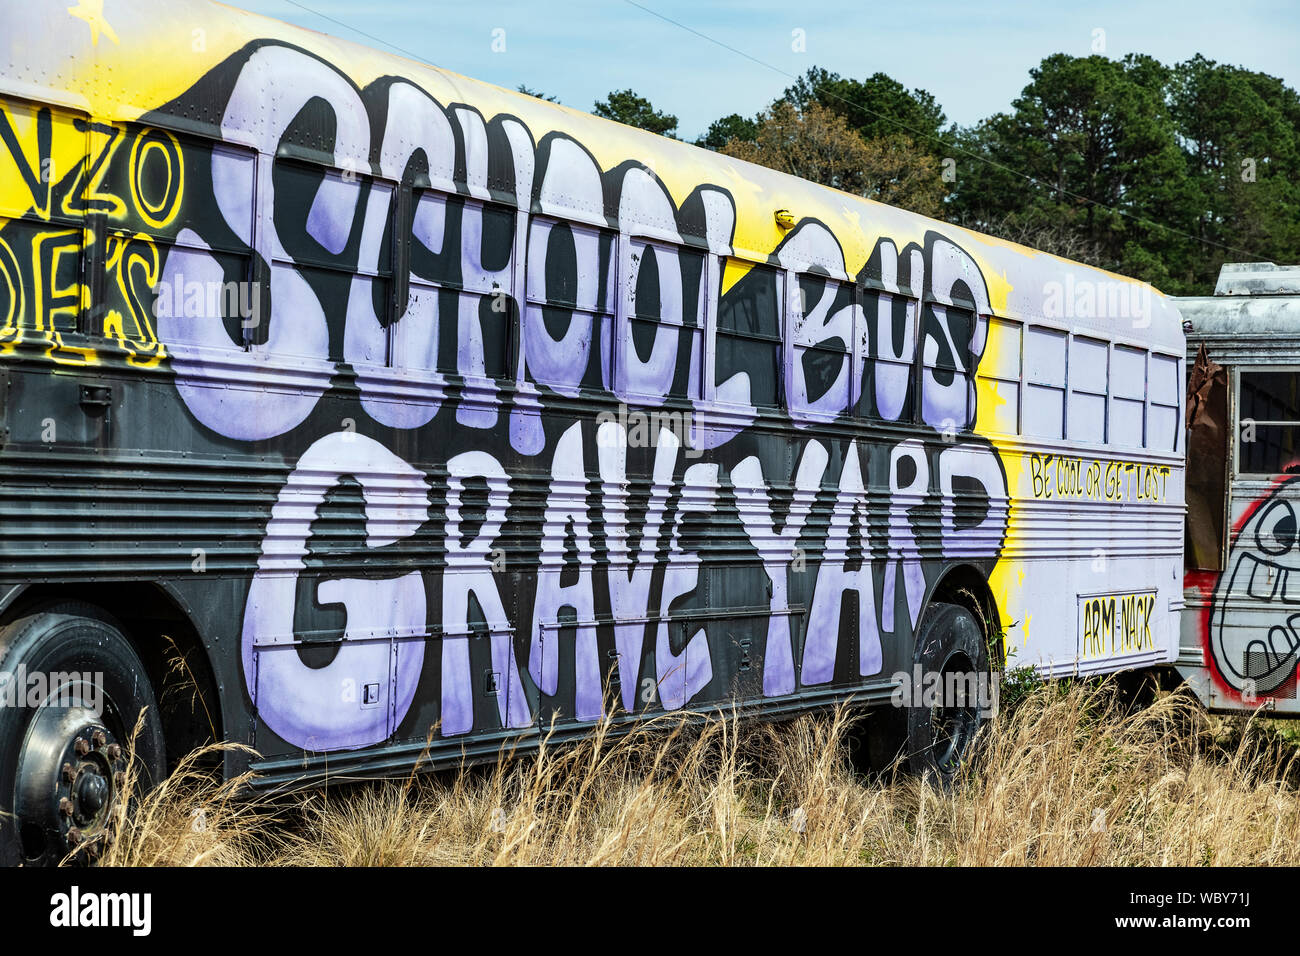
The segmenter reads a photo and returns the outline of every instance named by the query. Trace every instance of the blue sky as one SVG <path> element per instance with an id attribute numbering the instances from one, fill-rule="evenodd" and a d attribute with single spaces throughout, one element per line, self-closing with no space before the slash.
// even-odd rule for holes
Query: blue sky
<path id="1" fill-rule="evenodd" d="M 1051 52 L 1089 55 L 1100 30 L 1106 56 L 1143 52 L 1172 63 L 1197 53 L 1279 76 L 1293 87 L 1300 86 L 1300 4 L 1295 0 L 1184 0 L 1176 3 L 1108 2 L 1055 4 L 1025 0 L 979 4 L 963 0 L 910 0 L 882 3 L 821 0 L 799 3 L 757 0 L 702 3 L 689 0 L 635 0 L 640 5 L 762 61 L 761 65 L 716 45 L 625 0 L 583 0 L 559 5 L 527 0 L 300 0 L 225 0 L 232 5 L 384 49 L 383 40 L 438 66 L 511 88 L 522 83 L 554 95 L 567 105 L 588 110 L 610 90 L 631 87 L 680 120 L 679 135 L 693 139 L 715 118 L 732 112 L 755 113 L 779 94 L 795 75 L 816 64 L 853 78 L 883 71 L 910 87 L 922 87 L 935 95 L 951 120 L 967 124 L 1006 107 L 1026 83 L 1028 70 Z M 504 30 L 504 52 L 492 51 L 495 30 Z M 802 31 L 804 50 L 796 51 L 796 31 Z"/>

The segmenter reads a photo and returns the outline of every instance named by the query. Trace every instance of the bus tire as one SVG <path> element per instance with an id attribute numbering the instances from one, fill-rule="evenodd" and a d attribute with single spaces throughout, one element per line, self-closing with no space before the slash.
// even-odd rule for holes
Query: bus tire
<path id="1" fill-rule="evenodd" d="M 956 701 L 943 700 L 936 703 L 914 700 L 907 709 L 907 761 L 910 771 L 945 788 L 950 787 L 971 755 L 982 717 L 978 699 L 968 700 L 963 707 Z M 935 602 L 927 607 L 919 630 L 913 662 L 922 677 L 921 689 L 933 685 L 931 675 L 940 674 L 939 688 L 947 688 L 949 674 L 982 675 L 983 680 L 990 679 L 988 649 L 984 633 L 972 612 L 961 605 Z"/>
<path id="2" fill-rule="evenodd" d="M 93 605 L 68 600 L 34 608 L 0 628 L 0 675 L 7 675 L 0 712 L 0 865 L 54 865 L 74 853 L 77 862 L 94 862 L 110 835 L 111 819 L 125 783 L 134 779 L 137 794 L 161 781 L 165 766 L 164 737 L 153 690 L 140 658 L 113 619 Z M 139 719 L 141 729 L 132 746 L 132 734 Z M 133 773 L 124 775 L 130 758 Z"/>

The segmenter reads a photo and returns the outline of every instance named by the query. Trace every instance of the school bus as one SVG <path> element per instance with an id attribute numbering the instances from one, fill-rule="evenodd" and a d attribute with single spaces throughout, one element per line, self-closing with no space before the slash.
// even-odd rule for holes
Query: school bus
<path id="1" fill-rule="evenodd" d="M 1297 655 L 1300 651 L 1300 579 L 1297 555 L 1297 482 L 1300 466 L 1300 267 L 1260 263 L 1228 263 L 1223 266 L 1213 295 L 1178 299 L 1185 320 L 1192 367 L 1188 391 L 1188 456 L 1195 474 L 1187 489 L 1186 614 L 1182 619 L 1178 669 L 1208 708 L 1224 711 L 1265 711 L 1281 717 L 1300 713 L 1296 698 Z"/>
<path id="2" fill-rule="evenodd" d="M 502 746 L 575 738 L 605 719 L 617 730 L 663 712 L 779 717 L 849 701 L 882 712 L 874 741 L 941 779 L 954 773 L 986 709 L 976 696 L 903 697 L 931 676 L 956 683 L 1026 665 L 1044 675 L 1091 674 L 1174 661 L 1182 593 L 1184 335 L 1178 309 L 1150 286 L 408 60 L 200 0 L 29 0 L 0 10 L 0 259 L 0 548 L 0 859 L 35 863 L 96 845 L 130 759 L 153 781 L 181 754 L 211 738 L 248 744 L 223 756 L 226 775 L 255 770 L 257 786 L 388 773 L 494 758 Z"/>

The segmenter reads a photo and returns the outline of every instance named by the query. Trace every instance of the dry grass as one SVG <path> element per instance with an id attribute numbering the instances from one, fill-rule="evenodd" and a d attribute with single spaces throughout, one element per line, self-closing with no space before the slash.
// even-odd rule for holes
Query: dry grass
<path id="1" fill-rule="evenodd" d="M 900 773 L 870 780 L 853 771 L 848 747 L 853 721 L 843 712 L 778 725 L 724 721 L 696 725 L 661 718 L 618 740 L 599 727 L 580 745 L 503 758 L 493 767 L 318 790 L 272 803 L 233 800 L 234 786 L 207 783 L 193 762 L 117 821 L 119 836 L 102 861 L 111 865 L 490 865 L 533 864 L 608 865 L 914 865 L 1183 865 L 1294 864 L 1300 862 L 1300 797 L 1293 772 L 1296 749 L 1257 721 L 1228 737 L 1183 694 L 1172 695 L 1130 713 L 1108 683 L 1041 686 L 993 724 L 962 785 L 946 793 Z"/>

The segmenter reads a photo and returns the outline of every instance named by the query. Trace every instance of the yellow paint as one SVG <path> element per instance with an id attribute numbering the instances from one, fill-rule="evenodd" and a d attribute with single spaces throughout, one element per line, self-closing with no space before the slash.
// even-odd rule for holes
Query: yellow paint
<path id="1" fill-rule="evenodd" d="M 171 225 L 180 211 L 185 189 L 184 164 L 179 141 L 167 131 L 157 130 L 152 134 L 164 137 L 168 145 L 143 135 L 137 136 L 131 152 L 129 165 L 130 189 L 134 205 L 145 223 L 153 228 L 161 230 Z M 141 172 L 152 153 L 161 153 L 163 160 L 167 165 L 167 186 L 160 201 L 154 205 L 145 197 L 139 180 Z M 172 186 L 175 182 L 176 188 L 173 194 Z"/>
<path id="2" fill-rule="evenodd" d="M 110 220 L 124 220 L 128 212 L 125 200 L 104 188 L 104 181 L 124 138 L 122 130 L 114 127 L 96 126 L 90 134 L 89 147 L 83 160 L 79 165 L 77 177 L 64 200 L 63 211 L 68 216 L 81 216 L 85 207 L 101 208 Z M 71 203 L 81 195 L 82 208 L 75 207 Z"/>
<path id="3" fill-rule="evenodd" d="M 54 107 L 35 107 L 0 99 L 0 135 L 8 145 L 0 148 L 0 236 L 14 229 L 13 220 L 21 218 L 29 228 L 47 225 L 30 240 L 32 272 L 36 279 L 28 300 L 14 246 L 4 240 L 0 260 L 9 306 L 0 326 L 0 354 L 11 353 L 26 336 L 47 345 L 46 356 L 60 363 L 79 365 L 98 363 L 96 348 L 69 345 L 58 325 L 72 326 L 78 314 L 95 306 L 88 283 L 56 286 L 59 266 L 68 256 L 78 256 L 95 241 L 93 231 L 74 224 L 84 221 L 87 208 L 104 215 L 110 223 L 125 223 L 132 213 L 154 231 L 173 225 L 181 210 L 185 192 L 185 168 L 178 139 L 166 130 L 148 130 L 136 135 L 128 159 L 128 196 L 118 196 L 105 182 L 116 156 L 128 137 L 124 129 L 97 121 L 77 130 L 74 115 Z M 105 319 L 104 336 L 117 339 L 130 365 L 156 366 L 165 355 L 146 309 L 130 294 L 130 268 L 144 267 L 152 286 L 159 272 L 155 248 L 152 264 L 145 264 L 138 252 L 124 259 L 109 237 L 109 282 L 126 283 L 123 300 L 129 304 L 127 314 L 111 309 Z M 141 182 L 141 171 L 157 162 L 165 163 L 165 190 L 160 197 L 147 196 Z M 56 190 L 61 194 L 56 216 L 54 205 Z"/>
<path id="4" fill-rule="evenodd" d="M 1027 461 L 1032 477 L 1029 490 L 1033 498 L 1041 500 L 1084 500 L 1113 502 L 1162 502 L 1168 499 L 1168 479 L 1172 469 L 1168 466 L 1121 459 L 1095 458 L 1068 455 L 1032 453 L 1022 457 L 1022 463 Z"/>
<path id="5" fill-rule="evenodd" d="M 1081 601 L 1079 635 L 1081 656 L 1086 660 L 1147 652 L 1155 650 L 1152 624 L 1156 603 L 1155 591 L 1143 591 L 1093 596 Z"/>
<path id="6" fill-rule="evenodd" d="M 21 275 L 18 259 L 8 244 L 0 234 L 0 273 L 6 285 L 9 308 L 0 327 L 0 355 L 12 353 L 17 343 L 21 341 L 22 333 L 21 320 L 25 304 L 24 288 L 21 281 L 14 280 Z"/>
<path id="7" fill-rule="evenodd" d="M 106 19 L 103 8 L 104 0 L 81 0 L 76 7 L 68 7 L 68 13 L 72 16 L 84 20 L 90 27 L 93 46 L 98 46 L 99 39 L 101 34 L 105 36 L 116 45 L 120 43 L 118 36 Z"/>
<path id="8" fill-rule="evenodd" d="M 1011 446 L 1008 440 L 999 438 L 992 428 L 995 410 L 1010 400 L 999 394 L 995 382 L 976 376 L 977 411 L 976 432 L 988 436 L 1003 465 L 1011 497 L 1008 510 L 1006 535 L 1000 557 L 989 577 L 989 586 L 1004 627 L 1004 655 L 1009 640 L 1016 636 L 1010 633 L 1010 626 L 1017 620 L 1019 609 L 1018 597 L 1022 594 L 1025 570 L 1022 562 L 1005 557 L 1012 553 L 1019 538 L 1019 517 L 1014 498 L 1024 466 L 1022 458 Z M 984 274 L 992 311 L 1000 315 L 1007 314 L 1010 295 L 1014 288 L 1006 272 L 994 269 L 981 260 L 979 244 L 965 246 Z M 1003 341 L 990 336 L 983 360 L 993 363 L 999 359 L 996 342 Z M 1031 615 L 1026 610 L 1021 624 L 1019 637 L 1021 645 L 1027 645 Z"/>
<path id="9" fill-rule="evenodd" d="M 995 411 L 1008 405 L 1009 400 L 1001 394 L 998 381 L 977 377 L 976 383 L 977 395 L 977 414 L 976 431 L 991 431 L 991 423 L 996 420 Z"/>
<path id="10" fill-rule="evenodd" d="M 40 120 L 38 109 L 0 99 L 0 124 L 6 139 L 12 138 L 19 150 L 15 156 L 8 147 L 0 147 L 0 216 L 17 216 L 32 210 L 38 218 L 47 220 L 51 217 L 54 187 L 68 172 L 79 168 L 83 163 L 86 151 L 86 135 L 75 128 L 72 116 L 63 111 L 51 110 L 47 120 Z M 50 154 L 43 162 L 38 141 L 42 122 L 49 122 L 50 138 Z"/>
<path id="11" fill-rule="evenodd" d="M 153 238 L 143 234 L 132 236 L 110 236 L 106 269 L 112 277 L 122 301 L 127 304 L 128 313 L 125 317 L 120 310 L 113 309 L 107 313 L 104 323 L 104 336 L 116 339 L 118 345 L 128 353 L 127 361 L 129 365 L 145 368 L 156 367 L 165 356 L 165 348 L 156 337 L 148 308 L 134 296 L 131 281 L 133 269 L 142 267 L 146 286 L 151 288 L 157 284 L 161 268 L 161 257 Z"/>
<path id="12" fill-rule="evenodd" d="M 70 285 L 57 286 L 60 260 L 69 255 L 76 255 L 79 262 L 84 235 L 81 229 L 58 229 L 37 234 L 32 244 L 32 265 L 34 278 L 33 314 L 34 328 L 37 337 L 49 343 L 46 354 L 57 362 L 64 364 L 81 365 L 95 362 L 97 350 L 66 345 L 57 324 L 58 315 L 68 315 L 75 321 L 87 297 L 86 289 L 79 280 Z"/>
<path id="13" fill-rule="evenodd" d="M 721 291 L 724 296 L 733 286 L 752 270 L 752 264 L 744 261 L 728 257 L 724 262 Z"/>

